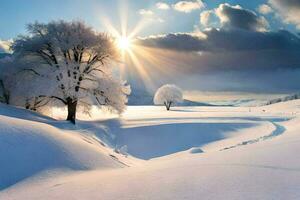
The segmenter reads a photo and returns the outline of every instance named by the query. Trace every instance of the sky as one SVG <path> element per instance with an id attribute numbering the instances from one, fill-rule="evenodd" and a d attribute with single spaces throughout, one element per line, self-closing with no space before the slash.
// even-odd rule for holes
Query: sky
<path id="1" fill-rule="evenodd" d="M 204 27 L 200 25 L 200 13 L 204 11 L 213 9 L 224 3 L 232 5 L 239 5 L 244 8 L 258 12 L 259 5 L 268 4 L 267 0 L 210 0 L 202 1 L 204 5 L 187 12 L 179 11 L 172 7 L 180 0 L 167 0 L 163 1 L 155 0 L 81 0 L 53 0 L 49 1 L 29 0 L 26 1 L 20 0 L 1 1 L 0 14 L 0 27 L 2 27 L 0 33 L 0 39 L 5 40 L 13 38 L 20 34 L 25 32 L 25 25 L 33 21 L 45 22 L 62 19 L 69 20 L 79 19 L 84 21 L 96 29 L 105 30 L 101 22 L 101 17 L 105 16 L 111 20 L 111 22 L 117 26 L 120 22 L 121 12 L 128 12 L 128 18 L 129 27 L 134 27 L 141 19 L 142 15 L 140 10 L 151 11 L 153 16 L 147 17 L 157 18 L 152 21 L 151 26 L 144 28 L 139 35 L 145 36 L 153 34 L 157 34 L 173 32 L 186 32 L 193 31 L 196 26 Z M 269 20 L 271 30 L 286 29 L 294 32 L 298 31 L 292 23 L 284 23 L 280 17 L 276 17 L 276 13 L 273 12 L 263 16 Z M 167 9 L 159 9 L 157 3 L 166 3 L 171 8 Z M 146 11 L 144 17 L 148 14 Z M 296 0 L 294 2 L 300 2 Z"/>
<path id="2" fill-rule="evenodd" d="M 300 91 L 300 37 L 300 0 L 184 0 L 126 0 L 53 0 L 49 1 L 31 0 L 12 0 L 1 2 L 0 11 L 0 51 L 7 49 L 7 42 L 26 32 L 26 24 L 36 21 L 45 23 L 55 20 L 80 20 L 85 22 L 96 30 L 110 32 L 112 27 L 121 33 L 122 27 L 126 27 L 127 35 L 133 34 L 132 39 L 139 48 L 132 49 L 132 55 L 128 55 L 125 62 L 128 80 L 139 77 L 139 81 L 148 87 L 154 89 L 165 83 L 174 83 L 187 90 L 216 91 L 230 91 L 267 93 L 290 93 Z"/>

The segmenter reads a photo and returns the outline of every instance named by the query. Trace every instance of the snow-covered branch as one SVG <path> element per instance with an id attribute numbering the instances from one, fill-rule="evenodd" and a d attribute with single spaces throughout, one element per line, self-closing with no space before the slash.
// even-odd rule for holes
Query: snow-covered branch
<path id="1" fill-rule="evenodd" d="M 19 74 L 16 82 L 19 89 L 23 91 L 17 95 L 26 102 L 30 101 L 34 101 L 40 105 L 47 105 L 48 100 L 40 102 L 40 98 L 56 100 L 67 106 L 69 111 L 68 120 L 75 122 L 77 104 L 87 109 L 94 105 L 107 106 L 119 112 L 123 111 L 127 102 L 127 97 L 130 93 L 130 87 L 114 77 L 112 72 L 111 61 L 117 59 L 118 54 L 115 43 L 111 37 L 104 33 L 97 33 L 81 22 L 75 22 L 55 21 L 47 24 L 39 23 L 30 24 L 27 28 L 30 35 L 18 37 L 12 46 L 14 52 L 15 64 L 19 66 L 19 71 L 28 72 L 27 74 Z"/>

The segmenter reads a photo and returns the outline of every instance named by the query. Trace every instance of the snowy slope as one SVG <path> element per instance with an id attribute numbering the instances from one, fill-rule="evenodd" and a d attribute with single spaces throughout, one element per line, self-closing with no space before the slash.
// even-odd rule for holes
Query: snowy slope
<path id="1" fill-rule="evenodd" d="M 0 199 L 94 199 L 201 199 L 300 199 L 300 160 L 297 153 L 300 149 L 300 100 L 296 100 L 267 106 L 251 108 L 247 107 L 176 107 L 170 112 L 165 111 L 162 107 L 142 106 L 129 107 L 127 112 L 119 119 L 113 119 L 100 122 L 115 135 L 109 142 L 115 145 L 127 145 L 127 152 L 142 159 L 151 159 L 143 162 L 131 162 L 129 167 L 121 168 L 112 163 L 110 159 L 102 161 L 107 158 L 104 149 L 98 150 L 101 155 L 97 164 L 88 166 L 91 170 L 73 171 L 69 173 L 62 172 L 48 177 L 37 178 L 29 178 L 0 192 Z M 51 127 L 45 124 L 47 131 L 54 132 L 59 131 L 66 143 L 70 143 L 69 132 L 63 131 L 59 122 L 52 123 Z M 84 165 L 86 161 L 80 155 L 78 160 L 67 160 L 72 167 L 76 163 Z M 79 126 L 91 127 L 97 122 L 80 122 Z M 62 144 L 55 140 L 52 144 L 61 144 L 67 151 L 71 157 L 73 150 L 69 152 L 67 144 Z M 5 121 L 1 126 L 10 126 L 11 121 Z M 103 162 L 107 164 L 105 170 L 96 168 L 102 166 Z M 76 139 L 78 131 L 71 131 Z M 6 116 L 1 116 L 0 121 L 6 120 Z M 122 158 L 125 163 L 129 158 Z M 85 147 L 85 143 L 77 142 Z M 78 144 L 71 143 L 77 148 Z M 80 153 L 75 151 L 74 155 Z M 18 154 L 13 157 L 18 158 Z M 51 171 L 51 167 L 47 168 Z"/>
<path id="2" fill-rule="evenodd" d="M 125 166 L 108 155 L 113 154 L 110 149 L 103 146 L 98 141 L 87 135 L 83 135 L 68 129 L 68 125 L 71 129 L 73 125 L 63 122 L 59 123 L 51 119 L 26 110 L 10 107 L 0 103 L 0 161 L 1 165 L 0 170 L 0 190 L 14 184 L 19 181 L 45 171 L 56 170 L 54 171 L 65 170 L 81 170 L 105 168 L 115 168 Z M 50 124 L 56 124 L 56 127 Z M 63 129 L 57 127 L 64 127 L 64 131 Z"/>
<path id="3" fill-rule="evenodd" d="M 265 104 L 265 105 L 269 105 L 281 102 L 284 102 L 294 100 L 300 99 L 300 93 L 296 93 L 296 94 L 289 95 L 284 97 L 273 99 L 269 101 L 266 103 Z"/>

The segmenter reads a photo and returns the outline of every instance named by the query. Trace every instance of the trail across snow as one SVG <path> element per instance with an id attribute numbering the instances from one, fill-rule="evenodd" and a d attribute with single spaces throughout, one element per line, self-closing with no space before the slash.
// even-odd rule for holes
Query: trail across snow
<path id="1" fill-rule="evenodd" d="M 57 121 L 14 108 L 0 107 L 0 161 L 6 163 L 0 169 L 0 184 L 2 188 L 0 199 L 16 200 L 55 199 L 158 199 L 244 199 L 300 199 L 300 160 L 296 153 L 300 151 L 300 99 L 268 106 L 251 108 L 241 107 L 178 107 L 169 112 L 165 111 L 163 107 L 146 106 L 142 107 L 129 107 L 127 112 L 119 118 L 111 117 L 89 121 L 79 121 L 75 128 L 64 122 Z M 12 175 L 15 169 L 19 170 L 21 176 Z M 21 169 L 30 169 L 35 173 L 28 173 Z M 33 168 L 37 164 L 43 168 Z M 32 151 L 41 151 L 37 155 Z M 129 155 L 123 155 L 125 150 Z"/>
<path id="2" fill-rule="evenodd" d="M 258 138 L 253 139 L 245 141 L 244 141 L 233 146 L 223 148 L 222 150 L 221 148 L 221 151 L 226 150 L 233 148 L 235 148 L 241 146 L 255 143 L 266 140 L 271 139 L 284 133 L 286 129 L 285 128 L 285 127 L 278 124 L 274 122 L 269 122 L 272 123 L 275 128 L 275 130 L 270 133 L 272 134 L 265 135 Z"/>

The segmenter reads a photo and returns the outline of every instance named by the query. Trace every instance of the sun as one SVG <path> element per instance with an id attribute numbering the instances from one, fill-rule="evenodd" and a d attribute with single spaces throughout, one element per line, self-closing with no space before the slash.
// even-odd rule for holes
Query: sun
<path id="1" fill-rule="evenodd" d="M 147 64 L 155 67 L 165 65 L 165 63 L 161 64 L 157 56 L 156 52 L 152 49 L 143 47 L 139 42 L 138 38 L 138 34 L 148 25 L 149 21 L 142 18 L 135 26 L 128 29 L 128 23 L 127 21 L 128 17 L 127 6 L 121 6 L 120 21 L 120 25 L 119 29 L 112 24 L 110 19 L 105 16 L 98 17 L 99 18 L 109 34 L 114 38 L 114 43 L 115 47 L 119 50 L 120 55 L 119 59 L 120 63 L 120 67 L 119 67 L 121 79 L 127 79 L 127 76 L 133 72 L 138 74 L 142 77 L 141 79 L 148 90 L 152 91 L 155 88 L 154 85 L 152 74 L 150 74 L 150 70 L 143 66 Z M 164 57 L 160 56 L 162 57 L 164 62 L 167 62 Z M 157 69 L 163 71 L 162 67 Z M 125 1 L 119 1 L 122 2 L 127 2 Z M 125 72 L 128 70 L 130 72 Z M 165 73 L 168 74 L 168 72 Z"/>
<path id="2" fill-rule="evenodd" d="M 120 37 L 117 41 L 117 44 L 119 48 L 120 49 L 124 51 L 127 50 L 131 49 L 130 48 L 131 43 L 129 38 L 124 36 Z"/>

